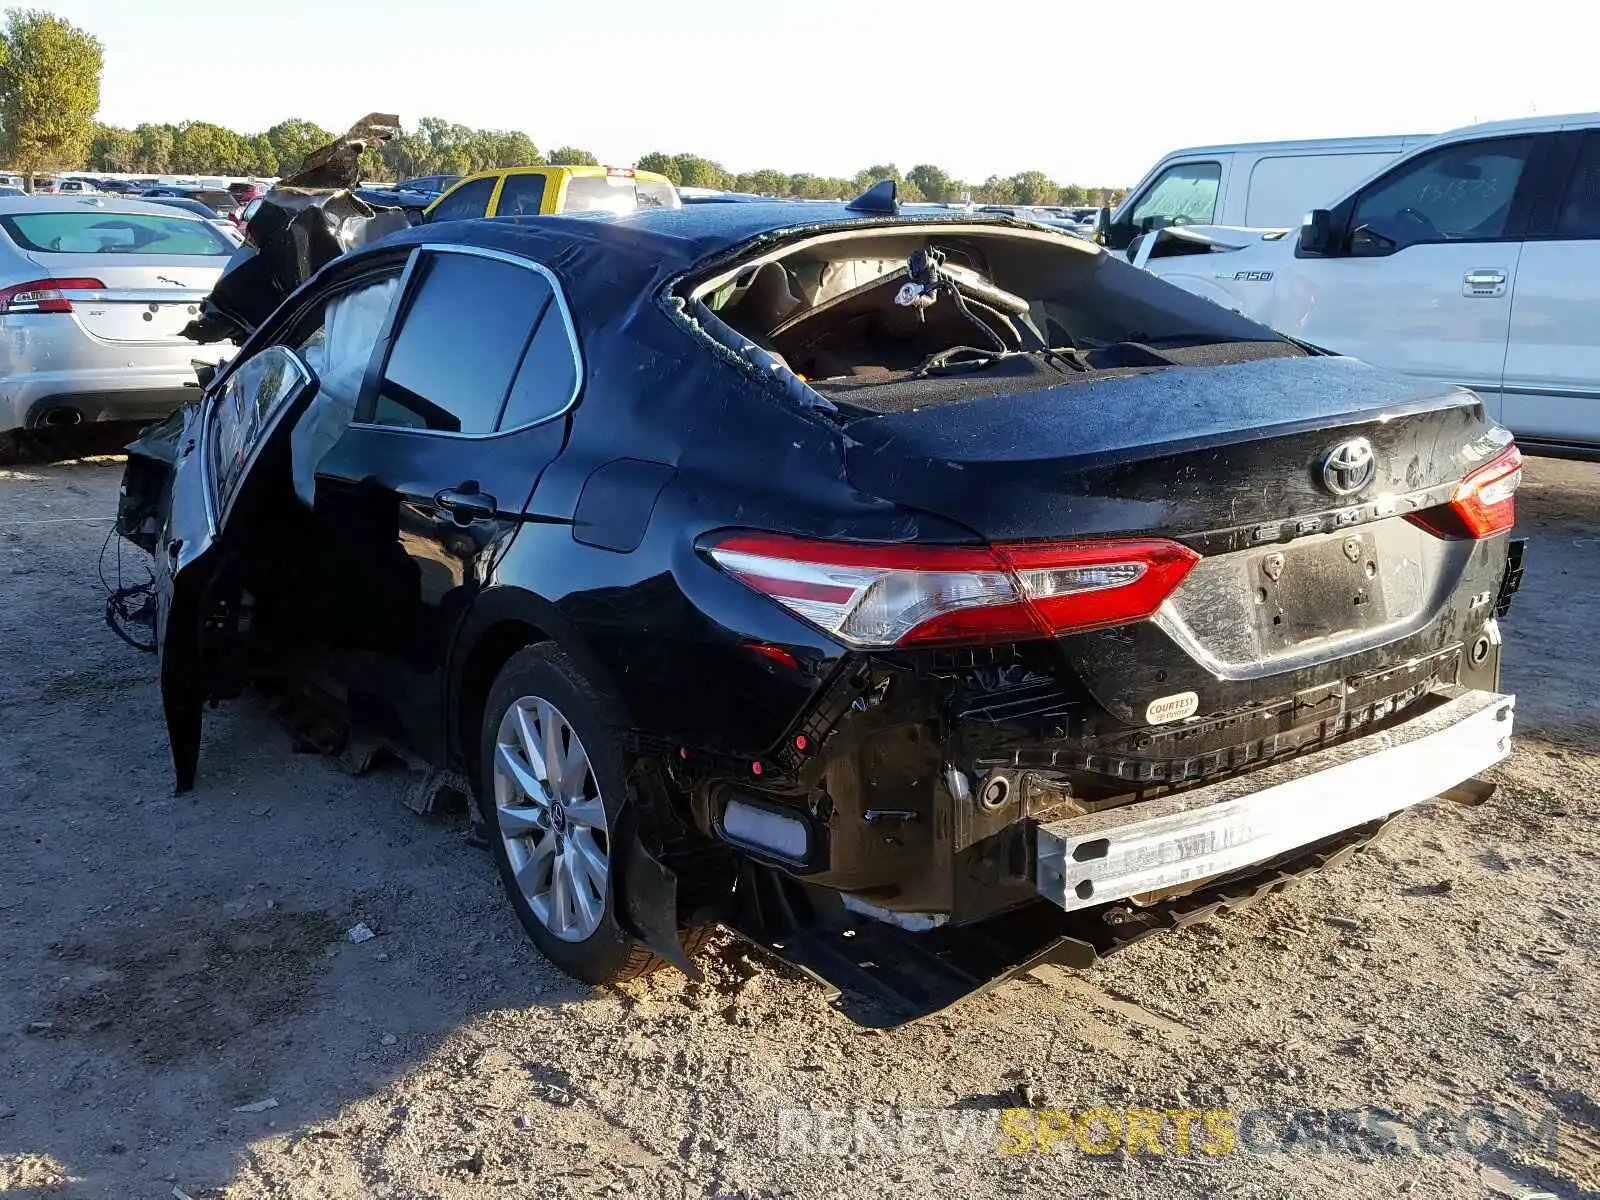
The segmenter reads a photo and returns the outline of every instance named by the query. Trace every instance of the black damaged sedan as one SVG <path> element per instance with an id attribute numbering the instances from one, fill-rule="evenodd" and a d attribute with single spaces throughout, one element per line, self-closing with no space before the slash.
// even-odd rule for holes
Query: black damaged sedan
<path id="1" fill-rule="evenodd" d="M 1245 904 L 1360 847 L 1400 810 L 1435 796 L 1481 800 L 1477 774 L 1507 755 L 1514 700 L 1498 690 L 1500 626 L 1521 566 L 1510 532 L 1521 457 L 1476 395 L 1316 352 L 1137 270 L 1080 239 L 993 214 L 901 212 L 881 190 L 852 205 L 771 203 L 420 226 L 334 260 L 259 326 L 197 404 L 145 438 L 130 457 L 121 529 L 155 553 L 163 697 L 179 789 L 196 785 L 205 706 L 260 686 L 324 749 L 382 745 L 414 765 L 428 794 L 468 792 L 516 913 L 545 956 L 582 980 L 613 982 L 669 960 L 690 971 L 699 932 L 720 923 L 838 986 L 852 1015 L 883 1023 L 923 1013 L 1041 960 L 1083 965 L 1138 936 Z"/>

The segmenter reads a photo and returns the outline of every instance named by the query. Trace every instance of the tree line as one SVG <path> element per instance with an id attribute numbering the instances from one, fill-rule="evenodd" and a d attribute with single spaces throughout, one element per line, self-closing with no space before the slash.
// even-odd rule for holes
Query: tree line
<path id="1" fill-rule="evenodd" d="M 919 164 L 903 172 L 893 163 L 871 165 L 848 178 L 767 169 L 735 173 L 714 160 L 690 153 L 651 152 L 631 165 L 667 176 L 678 186 L 706 187 L 777 196 L 828 198 L 854 196 L 878 180 L 895 179 L 901 199 L 1029 205 L 1093 205 L 1115 203 L 1122 195 L 1121 189 L 1058 183 L 1041 171 L 1026 171 L 967 184 L 933 164 Z M 293 117 L 252 136 L 200 121 L 171 125 L 145 124 L 132 129 L 96 125 L 85 169 L 125 173 L 277 176 L 291 172 L 307 152 L 331 140 L 334 134 L 306 120 Z M 528 133 L 470 127 L 427 116 L 369 156 L 366 166 L 368 177 L 392 180 L 432 174 L 465 174 L 489 168 L 549 164 L 598 164 L 596 155 L 580 147 L 562 146 L 544 155 Z"/>
<path id="2" fill-rule="evenodd" d="M 309 152 L 332 140 L 336 133 L 303 118 L 288 118 L 259 133 L 243 133 L 205 121 L 141 124 L 131 129 L 95 122 L 104 49 L 95 37 L 50 13 L 12 8 L 0 28 L 0 146 L 7 164 L 18 171 L 81 170 L 136 174 L 221 175 L 275 177 L 291 173 Z M 1039 170 L 963 183 L 932 163 L 916 165 L 902 173 L 894 163 L 872 165 L 848 178 L 767 169 L 735 173 L 713 160 L 690 153 L 651 152 L 632 165 L 663 174 L 678 185 L 807 198 L 851 197 L 881 179 L 896 179 L 902 199 L 1032 205 L 1080 205 L 1114 203 L 1122 194 L 1119 189 L 1058 183 Z M 366 157 L 363 166 L 368 178 L 390 180 L 433 174 L 466 174 L 487 168 L 545 164 L 598 164 L 595 154 L 581 147 L 561 146 L 544 155 L 528 133 L 475 128 L 427 116 Z"/>

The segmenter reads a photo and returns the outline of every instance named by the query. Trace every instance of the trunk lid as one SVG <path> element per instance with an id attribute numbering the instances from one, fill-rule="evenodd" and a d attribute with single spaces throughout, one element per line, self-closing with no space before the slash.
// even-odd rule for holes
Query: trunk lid
<path id="1" fill-rule="evenodd" d="M 1447 677 L 1468 626 L 1486 617 L 1468 599 L 1496 586 L 1503 537 L 1490 543 L 1439 538 L 1404 518 L 1410 512 L 1448 503 L 1460 478 L 1502 449 L 1507 439 L 1468 390 L 1420 383 L 1347 359 L 1319 356 L 1157 372 L 861 418 L 848 425 L 847 471 L 853 484 L 867 493 L 959 522 L 991 542 L 1153 535 L 1184 542 L 1203 557 L 1151 621 L 1056 638 L 1056 656 L 1112 720 L 1091 719 L 1081 732 L 1106 749 L 1107 771 L 1192 774 L 1191 760 L 1313 720 L 1348 719 L 1357 704 L 1421 691 L 1433 678 Z M 1371 447 L 1371 482 L 1340 495 L 1343 476 L 1329 474 L 1329 457 L 1362 439 Z M 1124 733 L 1169 724 L 1188 745 L 1148 744 L 1141 754 L 1120 754 Z"/>
<path id="2" fill-rule="evenodd" d="M 107 261 L 111 256 L 68 254 L 35 254 L 29 256 L 40 266 L 42 275 L 69 282 L 94 280 L 105 286 L 97 288 L 64 287 L 61 294 L 72 303 L 72 317 L 85 332 L 103 341 L 118 343 L 184 343 L 181 330 L 199 315 L 201 301 L 210 293 L 221 273 L 226 256 L 126 256 L 122 262 Z"/>
<path id="3" fill-rule="evenodd" d="M 1141 375 L 947 403 L 855 420 L 848 425 L 847 469 L 851 482 L 864 492 L 960 522 L 990 541 L 1149 533 L 1212 540 L 1223 531 L 1326 514 L 1452 484 L 1478 462 L 1476 442 L 1492 424 L 1476 394 L 1448 385 L 1430 385 L 1341 357 L 1316 356 L 1203 367 L 1172 367 Z M 1376 478 L 1350 498 L 1333 493 L 1322 481 L 1322 459 L 1332 447 L 1356 435 L 1369 438 L 1376 456 Z"/>

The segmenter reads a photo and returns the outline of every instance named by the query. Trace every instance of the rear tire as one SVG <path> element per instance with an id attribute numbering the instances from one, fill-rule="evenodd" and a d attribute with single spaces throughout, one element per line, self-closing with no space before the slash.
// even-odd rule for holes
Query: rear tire
<path id="1" fill-rule="evenodd" d="M 627 767 L 620 736 L 626 725 L 618 699 L 595 687 L 557 645 L 547 641 L 518 651 L 505 663 L 490 690 L 482 720 L 477 803 L 498 871 L 518 919 L 545 957 L 564 972 L 590 984 L 603 985 L 640 977 L 666 964 L 618 922 L 618 850 L 633 833 L 626 799 Z M 685 940 L 691 954 L 700 948 L 707 930 Z"/>

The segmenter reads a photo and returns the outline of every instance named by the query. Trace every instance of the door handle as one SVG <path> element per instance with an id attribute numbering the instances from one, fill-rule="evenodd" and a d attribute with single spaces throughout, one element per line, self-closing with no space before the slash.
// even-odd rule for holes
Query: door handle
<path id="1" fill-rule="evenodd" d="M 1507 281 L 1506 273 L 1502 270 L 1494 269 L 1480 269 L 1467 272 L 1463 280 L 1463 295 L 1469 297 L 1496 298 L 1504 295 Z"/>
<path id="2" fill-rule="evenodd" d="M 467 524 L 473 521 L 493 518 L 497 513 L 497 502 L 493 496 L 483 493 L 477 481 L 465 481 L 455 487 L 442 490 L 436 493 L 433 499 L 438 508 L 451 514 L 458 524 Z"/>

